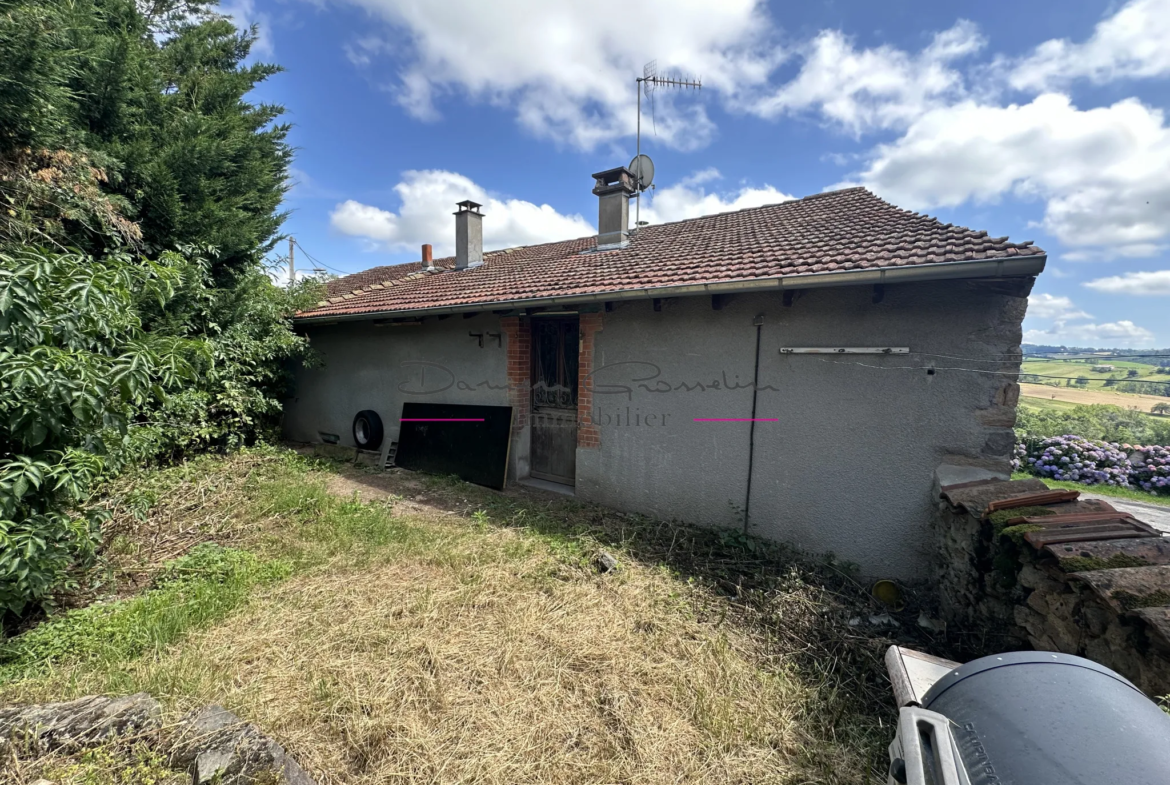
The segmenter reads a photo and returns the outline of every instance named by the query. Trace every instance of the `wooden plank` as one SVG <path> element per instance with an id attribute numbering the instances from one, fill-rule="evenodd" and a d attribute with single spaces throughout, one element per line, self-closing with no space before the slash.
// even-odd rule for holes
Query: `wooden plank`
<path id="1" fill-rule="evenodd" d="M 427 403 L 404 403 L 395 464 L 401 468 L 438 474 L 454 474 L 469 482 L 500 489 L 505 486 L 511 438 L 512 406 L 479 406 Z"/>

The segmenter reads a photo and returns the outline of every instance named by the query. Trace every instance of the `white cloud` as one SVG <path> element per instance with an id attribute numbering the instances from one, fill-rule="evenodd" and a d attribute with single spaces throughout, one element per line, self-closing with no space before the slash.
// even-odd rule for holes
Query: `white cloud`
<path id="1" fill-rule="evenodd" d="M 433 244 L 437 257 L 454 253 L 454 210 L 457 202 L 470 199 L 484 205 L 484 243 L 487 250 L 575 238 L 595 234 L 597 230 L 580 215 L 563 215 L 548 205 L 539 205 L 521 200 L 495 197 L 465 176 L 449 171 L 429 170 L 425 171 L 407 171 L 394 189 L 402 203 L 397 213 L 351 200 L 338 204 L 331 214 L 331 226 L 340 233 L 372 240 L 380 247 L 395 251 L 417 251 L 423 243 Z"/>
<path id="2" fill-rule="evenodd" d="M 728 193 L 708 192 L 703 185 L 722 178 L 717 169 L 709 168 L 695 173 L 674 185 L 656 189 L 646 205 L 642 209 L 642 219 L 654 223 L 682 220 L 712 214 L 737 210 L 788 201 L 796 198 L 766 184 L 761 187 L 745 186 Z"/>
<path id="3" fill-rule="evenodd" d="M 829 121 L 855 134 L 876 129 L 904 127 L 924 111 L 964 94 L 962 75 L 950 65 L 953 61 L 979 51 L 986 43 L 975 24 L 960 19 L 951 29 L 936 34 L 931 44 L 915 56 L 887 45 L 858 51 L 847 36 L 836 30 L 824 30 L 802 49 L 803 64 L 797 76 L 772 93 L 746 108 L 766 118 L 816 109 Z"/>
<path id="4" fill-rule="evenodd" d="M 232 19 L 233 23 L 241 30 L 246 30 L 254 23 L 258 28 L 258 37 L 251 50 L 252 56 L 271 57 L 274 53 L 274 45 L 271 35 L 271 23 L 270 18 L 266 13 L 256 11 L 255 0 L 227 0 L 219 5 L 217 12 Z"/>
<path id="5" fill-rule="evenodd" d="M 1154 336 L 1152 332 L 1135 324 L 1127 319 L 1114 322 L 1098 324 L 1089 323 L 1059 324 L 1048 330 L 1035 329 L 1026 331 L 1023 336 L 1023 343 L 1125 348 L 1146 347 L 1153 345 Z"/>
<path id="6" fill-rule="evenodd" d="M 1092 36 L 1083 43 L 1073 43 L 1065 39 L 1050 40 L 1042 44 L 1029 56 L 1014 64 L 1008 76 L 1008 83 L 1016 89 L 1039 92 L 1066 85 L 1076 79 L 1083 78 L 1099 84 L 1123 78 L 1146 78 L 1170 75 L 1170 0 L 1134 0 L 1097 25 Z"/>
<path id="7" fill-rule="evenodd" d="M 900 140 L 876 147 L 868 168 L 859 176 L 862 182 L 897 203 L 913 209 L 958 205 L 966 201 L 995 201 L 1006 195 L 1042 199 L 1046 205 L 1042 227 L 1068 245 L 1100 247 L 1105 254 L 1133 256 L 1157 251 L 1157 243 L 1170 235 L 1170 176 L 1170 133 L 1162 112 L 1131 98 L 1100 109 L 1080 110 L 1063 94 L 1045 94 L 1024 105 L 994 106 L 968 101 L 930 111 L 914 122 Z"/>
<path id="8" fill-rule="evenodd" d="M 1152 271 L 1128 272 L 1121 275 L 1106 277 L 1087 282 L 1083 285 L 1098 291 L 1114 294 L 1126 294 L 1142 296 L 1170 296 L 1170 270 Z"/>
<path id="9" fill-rule="evenodd" d="M 1032 294 L 1029 298 L 1027 316 L 1042 319 L 1054 319 L 1062 321 L 1092 317 L 1088 314 L 1076 309 L 1070 298 L 1043 293 L 1041 294 Z"/>
<path id="10" fill-rule="evenodd" d="M 1091 315 L 1077 308 L 1069 297 L 1043 293 L 1030 295 L 1027 313 L 1027 321 L 1032 324 L 1036 319 L 1052 321 L 1051 325 L 1046 328 L 1027 329 L 1022 337 L 1025 343 L 1085 346 L 1118 347 L 1150 346 L 1154 341 L 1154 333 L 1129 320 L 1101 323 L 1090 322 Z"/>
<path id="11" fill-rule="evenodd" d="M 377 33 L 386 41 L 378 46 L 367 36 L 349 48 L 350 60 L 368 64 L 378 53 L 396 53 L 396 91 L 399 102 L 416 117 L 430 121 L 440 116 L 439 97 L 455 92 L 514 111 L 520 124 L 536 135 L 585 149 L 634 133 L 634 75 L 640 75 L 645 61 L 657 57 L 659 72 L 702 74 L 704 86 L 728 92 L 763 83 L 782 55 L 772 41 L 772 27 L 763 0 L 725 0 L 717 5 L 701 0 L 595 0 L 589 3 L 557 3 L 540 0 L 415 2 L 411 0 L 331 0 L 361 6 L 387 25 Z M 657 137 L 663 142 L 680 149 L 694 149 L 708 143 L 715 129 L 704 108 L 705 94 L 660 92 L 656 100 Z"/>

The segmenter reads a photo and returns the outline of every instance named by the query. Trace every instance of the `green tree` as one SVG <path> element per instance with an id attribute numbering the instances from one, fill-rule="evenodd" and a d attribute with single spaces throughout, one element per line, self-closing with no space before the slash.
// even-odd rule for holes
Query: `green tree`
<path id="1" fill-rule="evenodd" d="M 277 423 L 288 361 L 304 355 L 307 343 L 292 331 L 287 316 L 320 296 L 311 283 L 280 289 L 267 276 L 262 261 L 278 238 L 291 153 L 280 107 L 246 100 L 256 85 L 280 71 L 277 66 L 247 63 L 257 31 L 239 31 L 206 0 L 0 0 L 0 611 L 18 612 L 53 596 L 73 566 L 93 555 L 95 522 L 82 503 L 95 481 L 128 462 L 173 457 L 195 449 L 232 447 L 258 438 Z"/>
<path id="2" fill-rule="evenodd" d="M 1170 403 L 1155 403 L 1151 409 L 1152 414 L 1165 415 L 1170 415 Z"/>

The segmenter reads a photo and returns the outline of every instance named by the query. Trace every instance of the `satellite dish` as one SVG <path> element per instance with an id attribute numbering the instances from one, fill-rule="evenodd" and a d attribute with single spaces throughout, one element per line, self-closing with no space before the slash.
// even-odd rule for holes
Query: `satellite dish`
<path id="1" fill-rule="evenodd" d="M 638 190 L 643 191 L 649 188 L 652 184 L 655 170 L 654 165 L 650 157 L 644 154 L 638 154 L 631 162 L 628 169 L 634 174 Z"/>

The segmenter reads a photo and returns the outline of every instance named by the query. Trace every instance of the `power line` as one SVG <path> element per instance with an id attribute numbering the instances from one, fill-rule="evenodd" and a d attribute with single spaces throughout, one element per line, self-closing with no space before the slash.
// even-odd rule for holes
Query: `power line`
<path id="1" fill-rule="evenodd" d="M 333 267 L 319 260 L 302 247 L 299 241 L 294 240 L 295 245 L 308 257 L 310 261 L 319 266 L 333 271 L 341 275 L 349 275 L 349 273 Z"/>

